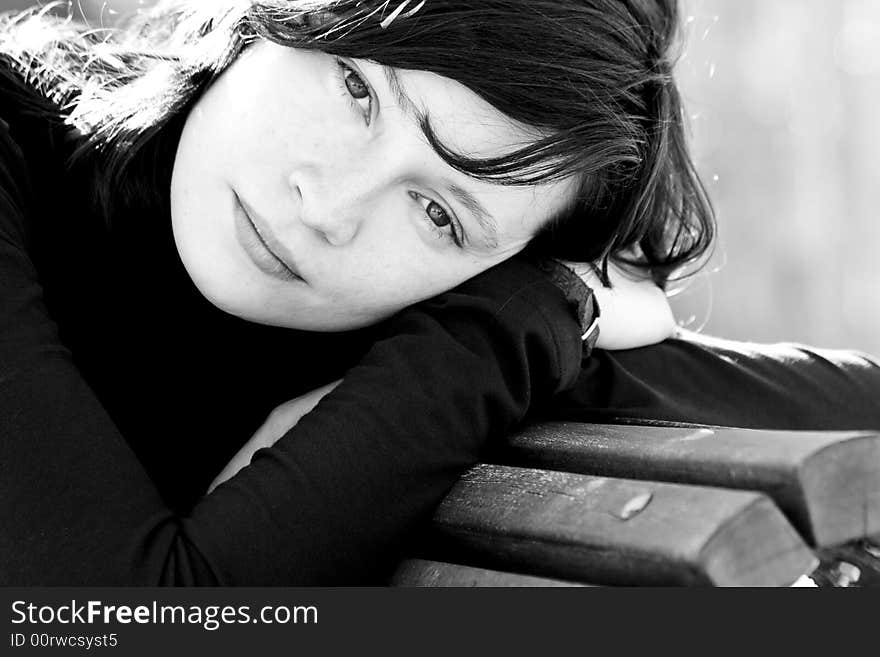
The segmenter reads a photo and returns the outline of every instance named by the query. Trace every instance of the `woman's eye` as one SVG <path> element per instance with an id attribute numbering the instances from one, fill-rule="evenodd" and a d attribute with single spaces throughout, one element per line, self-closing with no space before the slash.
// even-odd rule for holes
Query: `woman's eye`
<path id="1" fill-rule="evenodd" d="M 344 75 L 346 86 L 352 97 L 359 100 L 360 99 L 368 98 L 370 94 L 369 89 L 363 80 L 355 71 L 348 69 Z"/>
<path id="2" fill-rule="evenodd" d="M 451 224 L 451 220 L 449 216 L 441 206 L 435 202 L 431 201 L 426 208 L 426 213 L 434 224 L 439 227 L 444 227 Z"/>
<path id="3" fill-rule="evenodd" d="M 461 247 L 462 243 L 455 221 L 445 209 L 441 205 L 436 202 L 426 198 L 415 192 L 410 192 L 410 196 L 420 204 L 429 227 L 439 236 Z"/>
<path id="4" fill-rule="evenodd" d="M 370 87 L 360 74 L 342 60 L 337 58 L 337 63 L 345 97 L 351 103 L 354 108 L 363 113 L 365 121 L 369 125 L 372 113 L 372 96 Z"/>

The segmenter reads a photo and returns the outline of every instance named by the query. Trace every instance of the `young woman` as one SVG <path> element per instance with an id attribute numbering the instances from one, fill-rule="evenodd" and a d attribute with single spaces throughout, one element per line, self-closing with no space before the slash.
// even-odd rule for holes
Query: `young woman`
<path id="1" fill-rule="evenodd" d="M 668 337 L 673 324 L 660 289 L 681 267 L 700 258 L 713 239 L 711 212 L 684 146 L 681 110 L 669 60 L 678 15 L 673 1 L 253 2 L 229 1 L 162 6 L 110 40 L 43 16 L 8 19 L 3 28 L 0 107 L 0 493 L 0 580 L 5 584 L 324 584 L 380 581 L 397 558 L 399 547 L 485 445 L 577 381 L 596 336 L 591 291 L 559 260 L 582 263 L 602 307 L 600 346 L 638 346 Z"/>

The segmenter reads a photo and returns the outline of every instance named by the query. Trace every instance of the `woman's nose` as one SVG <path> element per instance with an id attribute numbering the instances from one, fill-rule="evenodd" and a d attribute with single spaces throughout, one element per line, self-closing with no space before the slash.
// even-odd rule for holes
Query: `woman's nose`
<path id="1" fill-rule="evenodd" d="M 326 185 L 316 178 L 310 178 L 294 173 L 288 178 L 291 190 L 299 204 L 300 210 L 300 221 L 306 226 L 317 232 L 329 243 L 335 246 L 341 246 L 354 239 L 365 217 L 369 194 L 369 187 L 363 184 L 354 185 L 341 181 L 334 185 Z"/>

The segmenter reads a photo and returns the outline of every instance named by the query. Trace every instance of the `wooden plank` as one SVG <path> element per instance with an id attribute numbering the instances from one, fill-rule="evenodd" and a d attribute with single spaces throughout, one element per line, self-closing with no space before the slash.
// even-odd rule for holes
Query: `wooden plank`
<path id="1" fill-rule="evenodd" d="M 711 429 L 602 425 L 571 423 L 547 423 L 531 426 L 509 438 L 503 449 L 492 457 L 502 463 L 561 470 L 604 476 L 656 480 L 697 485 L 761 491 L 769 495 L 810 543 L 816 546 L 832 546 L 880 532 L 880 434 L 869 432 L 793 432 L 716 428 Z"/>
<path id="2" fill-rule="evenodd" d="M 420 556 L 493 569 L 594 584 L 659 585 L 787 586 L 812 569 L 818 562 L 770 498 L 760 493 L 652 482 L 594 477 L 570 473 L 482 464 L 468 470 L 438 507 Z"/>
<path id="3" fill-rule="evenodd" d="M 421 559 L 409 559 L 400 564 L 389 582 L 392 586 L 411 587 L 571 587 L 586 586 L 585 584 L 486 569 L 468 566 Z"/>

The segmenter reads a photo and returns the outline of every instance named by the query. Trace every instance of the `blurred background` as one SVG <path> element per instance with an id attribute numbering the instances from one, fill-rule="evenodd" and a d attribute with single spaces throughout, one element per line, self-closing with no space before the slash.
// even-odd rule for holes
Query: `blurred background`
<path id="1" fill-rule="evenodd" d="M 819 346 L 857 348 L 880 356 L 880 219 L 874 194 L 880 191 L 880 0 L 683 0 L 687 41 L 677 71 L 690 116 L 696 161 L 719 215 L 719 243 L 711 262 L 672 300 L 680 322 L 691 329 L 734 339 L 765 342 L 798 341 Z M 71 10 L 96 26 L 107 25 L 153 0 L 73 0 Z M 34 1 L 0 0 L 0 11 L 30 6 Z"/>

